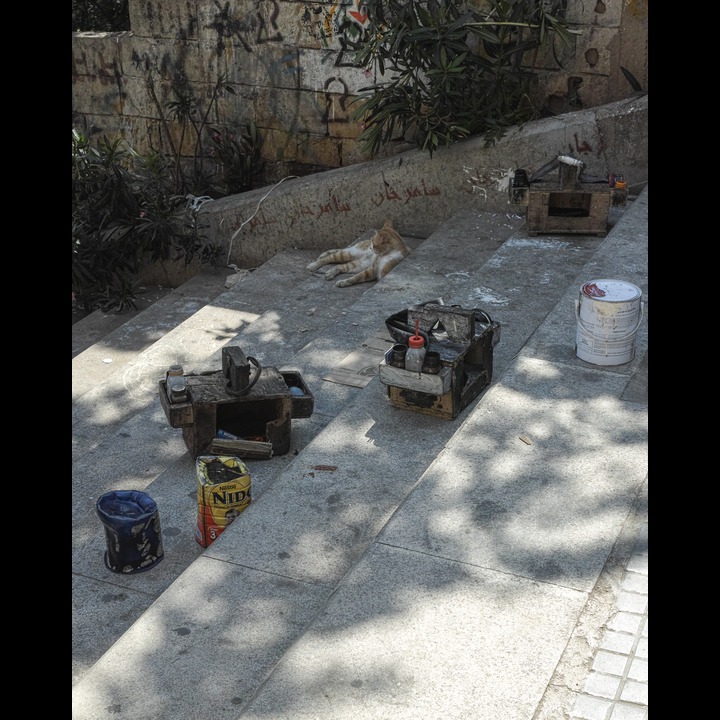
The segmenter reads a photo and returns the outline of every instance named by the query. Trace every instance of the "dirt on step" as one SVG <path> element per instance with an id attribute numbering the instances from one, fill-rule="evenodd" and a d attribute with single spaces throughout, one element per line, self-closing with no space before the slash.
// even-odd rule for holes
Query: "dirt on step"
<path id="1" fill-rule="evenodd" d="M 108 316 L 115 315 L 124 322 L 149 307 L 158 300 L 173 290 L 174 288 L 158 286 L 151 286 L 149 287 L 142 287 L 138 289 L 135 301 L 136 308 L 130 308 L 120 311 L 112 310 L 106 311 L 98 310 L 89 313 L 76 301 L 73 294 L 72 307 L 72 325 L 89 316 L 95 313 Z"/>

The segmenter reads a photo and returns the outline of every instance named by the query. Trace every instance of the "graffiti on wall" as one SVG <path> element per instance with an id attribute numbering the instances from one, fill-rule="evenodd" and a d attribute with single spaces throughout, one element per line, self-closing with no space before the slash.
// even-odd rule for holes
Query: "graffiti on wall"
<path id="1" fill-rule="evenodd" d="M 305 11 L 303 18 L 304 23 L 313 30 L 313 34 L 320 39 L 327 45 L 331 44 L 334 39 L 346 38 L 355 39 L 368 25 L 368 16 L 365 9 L 363 0 L 330 0 L 330 2 L 308 7 Z"/>
<path id="2" fill-rule="evenodd" d="M 238 41 L 246 52 L 252 53 L 253 49 L 251 43 L 260 45 L 272 42 L 282 42 L 284 38 L 278 27 L 277 21 L 280 11 L 278 0 L 258 0 L 255 4 L 255 11 L 241 18 L 235 17 L 230 8 L 229 0 L 223 4 L 218 0 L 214 0 L 216 11 L 210 24 L 205 27 L 214 30 L 217 34 L 217 51 L 219 55 L 223 52 L 228 41 Z"/>
<path id="3" fill-rule="evenodd" d="M 359 39 L 362 32 L 368 25 L 368 18 L 363 0 L 331 0 L 320 5 L 309 6 L 304 12 L 303 21 L 311 35 L 319 39 L 326 48 L 337 45 L 339 49 L 338 55 L 333 55 L 335 66 L 355 67 L 352 57 L 351 43 Z"/>
<path id="4" fill-rule="evenodd" d="M 309 204 L 305 204 L 298 207 L 289 212 L 286 218 L 291 227 L 296 221 L 306 218 L 318 219 L 325 215 L 332 215 L 343 213 L 351 212 L 353 208 L 350 203 L 342 201 L 334 194 L 330 194 L 327 202 L 319 203 L 315 206 Z M 277 220 L 269 216 L 262 210 L 258 211 L 248 223 L 249 232 L 264 226 L 276 224 Z"/>
<path id="5" fill-rule="evenodd" d="M 418 199 L 441 196 L 443 192 L 437 187 L 428 185 L 423 177 L 418 184 L 406 187 L 398 192 L 388 181 L 383 181 L 384 188 L 370 197 L 370 201 L 377 208 L 387 202 L 398 202 L 405 204 Z M 331 192 L 326 202 L 320 202 L 315 205 L 307 204 L 299 205 L 287 214 L 286 219 L 290 226 L 303 219 L 311 218 L 316 220 L 329 215 L 337 215 L 354 211 L 352 203 Z M 249 233 L 264 226 L 276 224 L 278 220 L 267 214 L 261 209 L 246 223 Z"/>
<path id="6" fill-rule="evenodd" d="M 279 5 L 277 0 L 260 0 L 256 3 L 257 9 L 258 28 L 256 36 L 256 43 L 261 44 L 272 42 L 282 42 L 284 38 L 278 27 L 277 21 L 280 11 Z"/>
<path id="7" fill-rule="evenodd" d="M 327 80 L 324 86 L 325 98 L 325 109 L 321 117 L 323 122 L 345 123 L 349 123 L 350 119 L 349 115 L 351 110 L 352 97 L 343 79 L 339 77 L 332 77 Z"/>
<path id="8" fill-rule="evenodd" d="M 226 46 L 226 41 L 236 39 L 247 52 L 253 52 L 252 48 L 245 38 L 253 32 L 253 24 L 251 20 L 234 18 L 230 10 L 229 1 L 222 5 L 218 0 L 214 0 L 214 4 L 217 10 L 210 24 L 205 27 L 214 30 L 217 34 L 217 42 L 216 46 L 218 55 L 222 54 Z"/>
<path id="9" fill-rule="evenodd" d="M 399 192 L 385 180 L 384 183 L 384 188 L 377 193 L 371 196 L 371 202 L 378 207 L 387 202 L 400 202 L 405 205 L 412 200 L 424 197 L 437 196 L 442 194 L 439 188 L 435 186 L 428 186 L 422 177 L 419 185 L 404 188 Z"/>

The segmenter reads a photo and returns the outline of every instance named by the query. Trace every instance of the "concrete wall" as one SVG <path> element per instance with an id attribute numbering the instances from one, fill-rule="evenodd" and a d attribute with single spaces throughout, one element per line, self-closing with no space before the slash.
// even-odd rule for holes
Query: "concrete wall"
<path id="1" fill-rule="evenodd" d="M 526 208 L 509 203 L 508 187 L 515 169 L 525 168 L 530 175 L 561 154 L 570 154 L 584 161 L 586 175 L 595 176 L 623 173 L 631 191 L 648 182 L 648 95 L 641 95 L 630 99 L 535 122 L 513 129 L 493 147 L 486 148 L 481 138 L 473 138 L 441 150 L 431 158 L 426 152 L 415 149 L 387 158 L 323 172 L 311 176 L 285 179 L 274 185 L 205 203 L 198 212 L 198 222 L 209 241 L 223 247 L 223 259 L 242 268 L 256 267 L 282 249 L 295 248 L 320 250 L 347 246 L 369 230 L 380 226 L 389 217 L 402 235 L 426 238 L 458 210 L 467 209 L 522 215 Z M 147 271 L 147 281 L 177 285 L 197 271 L 197 267 L 168 263 Z"/>
<path id="2" fill-rule="evenodd" d="M 125 137 L 134 149 L 144 155 L 152 148 L 168 152 L 172 144 L 188 157 L 193 155 L 195 139 L 190 133 L 181 138 L 180 126 L 169 117 L 168 103 L 174 99 L 173 88 L 191 87 L 202 109 L 208 106 L 212 87 L 224 73 L 236 94 L 224 94 L 209 119 L 215 125 L 236 130 L 252 118 L 260 129 L 268 183 L 289 175 L 305 176 L 318 171 L 353 165 L 370 159 L 358 145 L 359 126 L 350 120 L 350 103 L 360 88 L 375 80 L 353 64 L 345 44 L 364 21 L 360 0 L 333 0 L 309 3 L 303 0 L 130 0 L 131 33 L 72 33 L 73 124 L 89 136 Z M 540 78 L 541 101 L 553 114 L 601 106 L 630 97 L 632 90 L 619 67 L 627 67 L 647 91 L 647 38 L 648 0 L 570 0 L 566 19 L 581 32 L 571 48 L 558 47 L 560 67 L 548 51 L 533 59 L 532 69 Z M 408 146 L 400 138 L 385 149 L 385 158 L 405 150 Z"/>

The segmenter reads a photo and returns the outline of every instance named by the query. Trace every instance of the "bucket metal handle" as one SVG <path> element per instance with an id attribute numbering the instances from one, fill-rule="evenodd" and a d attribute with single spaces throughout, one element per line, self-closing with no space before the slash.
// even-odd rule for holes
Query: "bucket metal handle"
<path id="1" fill-rule="evenodd" d="M 639 328 L 644 315 L 644 302 L 641 300 L 640 307 L 640 312 L 638 321 L 635 327 L 624 335 L 615 337 L 612 338 L 613 342 L 625 340 L 633 335 Z M 579 313 L 580 305 L 579 299 L 575 299 L 575 313 L 578 324 L 587 332 L 591 335 L 593 335 L 592 331 L 582 320 Z"/>

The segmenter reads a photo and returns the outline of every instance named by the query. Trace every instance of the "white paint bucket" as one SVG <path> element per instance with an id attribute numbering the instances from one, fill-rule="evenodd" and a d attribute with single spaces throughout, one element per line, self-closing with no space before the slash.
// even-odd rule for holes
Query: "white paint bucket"
<path id="1" fill-rule="evenodd" d="M 577 334 L 576 339 L 576 353 L 579 358 L 587 362 L 598 365 L 620 365 L 631 361 L 635 355 L 635 338 L 643 315 L 642 291 L 633 284 L 619 280 L 609 279 L 597 279 L 585 283 L 581 286 L 579 298 L 576 302 Z"/>

